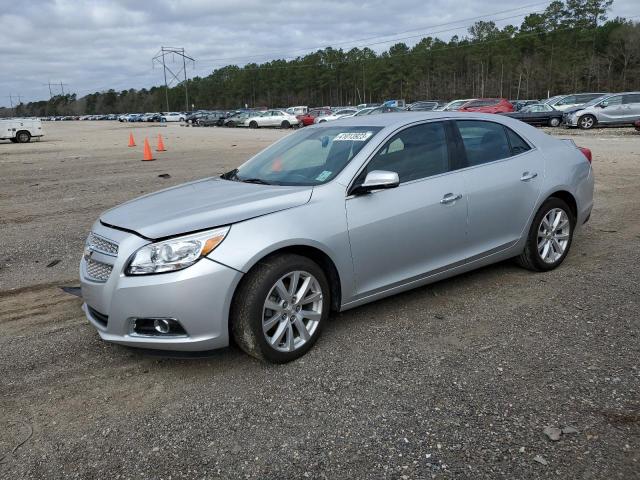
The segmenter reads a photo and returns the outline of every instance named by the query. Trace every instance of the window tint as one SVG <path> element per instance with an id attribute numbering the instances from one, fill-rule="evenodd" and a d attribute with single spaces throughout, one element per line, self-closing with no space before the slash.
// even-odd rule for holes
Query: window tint
<path id="1" fill-rule="evenodd" d="M 443 173 L 449 170 L 448 152 L 445 128 L 443 122 L 433 122 L 408 128 L 400 132 L 390 139 L 385 145 L 372 159 L 366 167 L 363 177 L 369 172 L 375 170 L 383 170 L 397 172 L 401 183 Z"/>
<path id="2" fill-rule="evenodd" d="M 513 155 L 517 155 L 521 153 L 525 152 L 531 149 L 531 147 L 516 133 L 508 127 L 504 127 L 507 133 Z"/>
<path id="3" fill-rule="evenodd" d="M 640 94 L 629 94 L 624 96 L 623 103 L 626 104 L 631 104 L 640 103 Z"/>
<path id="4" fill-rule="evenodd" d="M 468 165 L 473 166 L 505 158 L 511 156 L 511 151 L 505 131 L 502 125 L 493 122 L 464 120 L 456 122 L 465 147 L 467 157 Z"/>

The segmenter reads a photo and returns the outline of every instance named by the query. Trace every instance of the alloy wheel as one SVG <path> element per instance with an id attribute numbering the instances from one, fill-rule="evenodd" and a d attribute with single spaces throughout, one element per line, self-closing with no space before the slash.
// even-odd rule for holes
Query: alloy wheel
<path id="1" fill-rule="evenodd" d="M 318 328 L 322 314 L 323 294 L 320 284 L 314 276 L 304 271 L 293 271 L 281 277 L 271 288 L 264 303 L 262 321 L 263 334 L 268 344 L 274 349 L 281 352 L 291 352 L 300 348 L 309 341 Z"/>
<path id="2" fill-rule="evenodd" d="M 580 124 L 583 129 L 588 129 L 592 128 L 594 124 L 594 119 L 590 116 L 581 117 Z"/>
<path id="3" fill-rule="evenodd" d="M 559 208 L 554 208 L 544 215 L 538 229 L 537 242 L 538 253 L 540 257 L 545 263 L 552 264 L 558 261 L 564 255 L 569 243 L 571 225 L 567 213 L 563 210 Z"/>

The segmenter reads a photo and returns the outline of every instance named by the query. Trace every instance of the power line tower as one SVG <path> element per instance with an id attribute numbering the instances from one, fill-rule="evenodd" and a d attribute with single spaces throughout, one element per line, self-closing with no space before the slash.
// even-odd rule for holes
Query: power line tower
<path id="1" fill-rule="evenodd" d="M 48 85 L 50 96 L 50 100 L 54 95 L 52 89 L 53 85 L 56 89 L 58 84 L 57 83 L 53 83 L 49 80 L 48 83 L 43 85 Z M 60 87 L 61 95 L 64 96 L 64 86 L 68 86 L 68 84 L 63 84 L 63 82 L 59 82 Z"/>
<path id="2" fill-rule="evenodd" d="M 161 47 L 161 50 L 152 58 L 152 66 L 155 66 L 156 63 L 161 64 L 163 68 L 165 87 L 165 95 L 167 111 L 170 111 L 168 93 L 168 87 L 175 81 L 178 85 L 183 82 L 185 90 L 185 111 L 189 111 L 188 84 L 186 65 L 187 60 L 192 61 L 195 67 L 195 60 L 186 54 L 184 48 L 172 47 Z M 182 58 L 182 68 L 175 73 L 167 64 L 166 57 L 170 56 L 173 61 L 177 56 Z M 185 78 L 182 81 L 179 77 L 182 72 Z M 167 81 L 167 71 L 172 78 Z"/>

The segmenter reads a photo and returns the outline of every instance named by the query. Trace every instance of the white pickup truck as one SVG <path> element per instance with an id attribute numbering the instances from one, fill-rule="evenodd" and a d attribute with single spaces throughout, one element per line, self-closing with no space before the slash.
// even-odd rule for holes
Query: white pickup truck
<path id="1" fill-rule="evenodd" d="M 38 138 L 42 137 L 44 133 L 42 127 L 42 122 L 38 119 L 0 119 L 0 140 L 9 140 L 14 143 L 26 143 L 30 142 L 32 138 Z"/>

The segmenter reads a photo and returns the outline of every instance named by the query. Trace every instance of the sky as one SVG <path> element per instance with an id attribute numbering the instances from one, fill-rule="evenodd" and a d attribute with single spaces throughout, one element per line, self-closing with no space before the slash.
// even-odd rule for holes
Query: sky
<path id="1" fill-rule="evenodd" d="M 163 84 L 162 67 L 153 64 L 152 59 L 163 46 L 182 47 L 196 61 L 186 67 L 188 76 L 206 76 L 214 69 L 229 64 L 258 63 L 278 58 L 292 58 L 329 46 L 346 49 L 368 46 L 380 52 L 401 40 L 410 45 L 429 35 L 448 40 L 452 35 L 465 36 L 469 26 L 479 20 L 494 20 L 500 27 L 509 24 L 519 25 L 527 13 L 542 11 L 549 2 L 530 0 L 503 0 L 497 3 L 481 0 L 123 0 L 0 0 L 0 106 L 7 106 L 20 100 L 24 102 L 49 98 L 50 81 L 52 94 L 74 92 L 79 96 L 112 88 L 116 91 Z M 640 12 L 639 0 L 615 0 L 608 18 L 637 16 Z M 175 70 L 181 69 L 177 58 L 167 57 L 169 67 Z"/>

